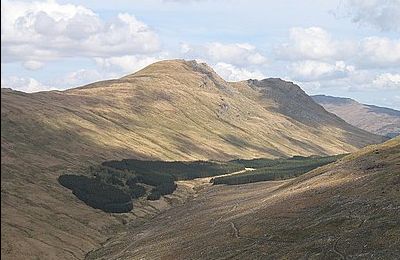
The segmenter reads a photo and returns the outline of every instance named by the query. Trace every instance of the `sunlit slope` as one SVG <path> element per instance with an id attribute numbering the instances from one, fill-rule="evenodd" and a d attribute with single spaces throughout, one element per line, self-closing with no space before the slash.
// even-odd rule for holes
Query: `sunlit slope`
<path id="1" fill-rule="evenodd" d="M 381 142 L 381 138 L 352 127 L 326 111 L 314 102 L 297 86 L 280 80 L 272 85 L 266 82 L 265 87 L 254 88 L 252 84 L 247 84 L 239 89 L 223 80 L 206 65 L 176 60 L 156 63 L 132 75 L 116 80 L 95 83 L 84 87 L 63 92 L 45 92 L 33 94 L 6 91 L 2 92 L 2 122 L 2 136 L 7 142 L 20 143 L 35 149 L 53 151 L 67 148 L 66 153 L 75 152 L 92 154 L 115 150 L 117 154 L 123 152 L 130 153 L 132 157 L 151 157 L 165 159 L 225 159 L 239 157 L 264 157 L 303 154 L 335 154 L 353 151 L 367 144 Z M 280 98 L 275 98 L 277 92 Z"/>

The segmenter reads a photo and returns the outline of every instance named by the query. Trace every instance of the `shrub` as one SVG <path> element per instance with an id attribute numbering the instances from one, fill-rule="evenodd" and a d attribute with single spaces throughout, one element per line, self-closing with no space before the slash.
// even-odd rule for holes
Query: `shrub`
<path id="1" fill-rule="evenodd" d="M 131 197 L 131 198 L 135 199 L 144 196 L 146 192 L 145 188 L 143 186 L 136 184 L 134 184 L 129 186 L 129 193 Z"/>
<path id="2" fill-rule="evenodd" d="M 136 176 L 132 176 L 128 178 L 126 182 L 126 185 L 131 188 L 135 186 L 138 181 L 138 177 Z"/>
<path id="3" fill-rule="evenodd" d="M 157 200 L 161 198 L 161 194 L 159 190 L 158 192 L 158 190 L 154 188 L 155 189 L 152 189 L 150 194 L 147 197 L 148 200 Z"/>
<path id="4" fill-rule="evenodd" d="M 122 186 L 124 186 L 124 182 L 119 178 L 115 175 L 111 175 L 111 176 L 108 180 L 109 183 L 113 185 Z"/>
<path id="5" fill-rule="evenodd" d="M 156 188 L 155 189 L 159 191 L 161 195 L 164 195 L 171 194 L 176 190 L 177 186 L 174 182 L 170 183 L 164 183 L 160 185 L 156 186 Z"/>

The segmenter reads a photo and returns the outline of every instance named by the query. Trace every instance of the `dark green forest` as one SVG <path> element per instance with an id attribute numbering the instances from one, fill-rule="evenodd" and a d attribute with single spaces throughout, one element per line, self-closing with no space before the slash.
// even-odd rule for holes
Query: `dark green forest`
<path id="1" fill-rule="evenodd" d="M 90 178 L 86 176 L 72 175 L 63 175 L 58 178 L 61 185 L 67 188 L 72 190 L 73 194 L 88 205 L 94 208 L 102 210 L 106 212 L 112 212 L 116 213 L 129 212 L 133 207 L 132 201 L 130 196 L 125 192 L 113 186 L 100 181 L 99 179 L 94 178 Z"/>
<path id="2" fill-rule="evenodd" d="M 335 161 L 344 155 L 320 157 L 315 156 L 307 157 L 296 156 L 283 159 L 252 159 L 248 160 L 238 159 L 227 162 L 207 161 L 148 161 L 132 159 L 126 159 L 119 161 L 105 161 L 99 166 L 89 168 L 88 176 L 74 175 L 63 175 L 59 177 L 59 183 L 65 187 L 72 190 L 73 194 L 90 206 L 108 212 L 120 213 L 132 211 L 133 205 L 132 200 L 143 197 L 149 200 L 157 200 L 165 195 L 172 194 L 177 188 L 176 181 L 215 176 L 241 171 L 250 168 L 254 170 L 227 176 L 215 177 L 211 181 L 214 185 L 221 184 L 235 185 L 261 181 L 278 180 L 295 177 L 318 167 Z"/>
<path id="3" fill-rule="evenodd" d="M 197 178 L 215 176 L 233 172 L 243 170 L 245 166 L 237 163 L 231 162 L 203 161 L 147 161 L 132 159 L 126 159 L 119 161 L 108 161 L 101 163 L 104 166 L 121 170 L 128 170 L 144 176 L 148 176 L 157 175 L 157 179 L 162 177 L 158 175 L 170 175 L 176 180 L 189 180 Z"/>
<path id="4" fill-rule="evenodd" d="M 296 177 L 321 166 L 331 163 L 343 157 L 345 155 L 336 155 L 334 156 L 324 156 L 326 157 L 312 156 L 308 157 L 296 156 L 284 159 L 267 159 L 239 160 L 233 160 L 232 163 L 236 163 L 247 168 L 253 168 L 254 170 L 238 174 L 213 178 L 211 181 L 214 185 L 223 184 L 233 185 L 257 182 L 264 181 L 281 180 Z"/>

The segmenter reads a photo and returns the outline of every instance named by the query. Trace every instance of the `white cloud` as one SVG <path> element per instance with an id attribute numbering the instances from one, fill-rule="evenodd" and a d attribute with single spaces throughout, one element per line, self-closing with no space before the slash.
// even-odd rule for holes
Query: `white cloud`
<path id="1" fill-rule="evenodd" d="M 313 60 L 317 62 L 332 63 L 343 61 L 347 64 L 351 64 L 355 67 L 362 68 L 383 68 L 400 67 L 400 39 L 392 39 L 384 37 L 367 37 L 358 41 L 340 40 L 334 40 L 330 34 L 321 28 L 317 27 L 311 27 L 309 28 L 291 28 L 289 36 L 289 40 L 285 43 L 276 48 L 276 54 L 279 59 L 303 62 Z"/>
<path id="2" fill-rule="evenodd" d="M 114 75 L 112 73 L 108 73 L 100 72 L 94 69 L 82 69 L 75 71 L 71 72 L 59 77 L 51 79 L 46 80 L 46 82 L 42 82 L 34 78 L 30 77 L 21 77 L 13 75 L 13 76 L 2 77 L 1 82 L 1 88 L 9 88 L 29 93 L 41 91 L 58 90 L 64 90 L 72 87 L 76 87 L 102 80 L 113 78 Z"/>
<path id="3" fill-rule="evenodd" d="M 247 43 L 237 43 L 225 44 L 218 42 L 214 42 L 201 45 L 187 44 L 188 43 L 181 44 L 181 55 L 187 59 L 195 59 L 200 62 L 205 62 L 212 66 L 219 75 L 226 80 L 231 81 L 238 81 L 252 78 L 255 79 L 261 79 L 266 77 L 260 71 L 268 62 L 267 58 L 252 45 Z"/>
<path id="4" fill-rule="evenodd" d="M 338 61 L 332 64 L 329 63 L 310 60 L 305 61 L 297 62 L 290 64 L 289 68 L 293 74 L 294 79 L 302 81 L 312 81 L 324 79 L 340 78 L 345 77 L 356 69 L 352 66 L 346 65 L 344 61 Z"/>
<path id="5" fill-rule="evenodd" d="M 62 89 L 65 89 L 69 87 L 75 87 L 86 84 L 101 80 L 107 78 L 107 75 L 105 75 L 93 69 L 81 69 L 67 74 L 59 79 L 53 80 L 54 84 L 55 85 Z"/>
<path id="6" fill-rule="evenodd" d="M 350 92 L 358 92 L 363 93 L 367 92 L 371 93 L 376 92 L 380 94 L 390 91 L 398 91 L 400 88 L 400 74 L 396 73 L 382 73 L 378 71 L 374 70 L 352 70 L 347 72 L 345 76 L 337 78 L 333 77 L 320 78 L 316 80 L 312 81 L 303 80 L 303 79 L 298 80 L 299 85 L 310 91 L 315 93 L 317 89 L 320 94 L 322 89 L 329 90 L 327 89 L 343 92 L 343 93 Z M 373 95 L 372 93 L 367 95 Z"/>
<path id="7" fill-rule="evenodd" d="M 41 62 L 40 62 L 32 60 L 29 60 L 27 61 L 22 64 L 24 68 L 25 68 L 29 70 L 37 70 L 43 67 L 45 65 Z"/>
<path id="8" fill-rule="evenodd" d="M 97 65 L 104 70 L 109 71 L 119 71 L 123 73 L 132 73 L 137 71 L 153 63 L 162 59 L 161 57 L 134 56 L 132 55 L 127 55 L 123 56 L 119 56 L 107 58 L 95 58 Z"/>
<path id="9" fill-rule="evenodd" d="M 378 88 L 381 89 L 387 89 L 396 90 L 396 89 L 400 90 L 400 74 L 385 73 L 378 75 L 373 81 L 373 86 Z"/>
<path id="10" fill-rule="evenodd" d="M 28 77 L 28 78 L 13 76 L 12 76 L 4 78 L 2 76 L 1 83 L 1 87 L 4 88 L 11 88 L 11 89 L 32 93 L 30 92 L 35 92 L 56 89 L 53 87 L 51 87 L 44 84 L 40 82 L 33 78 Z"/>
<path id="11" fill-rule="evenodd" d="M 378 67 L 400 67 L 400 40 L 392 40 L 387 38 L 373 37 L 369 37 L 362 40 L 360 44 L 359 50 L 357 53 L 358 58 L 358 62 L 361 66 Z"/>
<path id="12" fill-rule="evenodd" d="M 221 62 L 220 62 L 213 66 L 213 68 L 220 76 L 226 80 L 231 81 L 237 81 L 251 79 L 262 79 L 266 77 L 258 70 L 252 71 L 242 68 L 235 67 L 234 65 Z"/>
<path id="13" fill-rule="evenodd" d="M 216 63 L 220 62 L 232 64 L 239 67 L 252 66 L 259 66 L 263 65 L 267 63 L 267 58 L 258 51 L 255 46 L 247 43 L 239 43 L 225 44 L 217 42 L 213 42 L 202 45 L 192 45 L 185 43 L 181 45 L 181 52 L 186 58 L 195 59 L 199 58 L 204 59 L 212 63 Z"/>
<path id="14" fill-rule="evenodd" d="M 290 60 L 329 60 L 341 58 L 355 47 L 349 42 L 341 42 L 333 40 L 331 35 L 326 31 L 319 27 L 301 28 L 297 27 L 290 30 L 289 38 L 289 42 L 283 44 L 276 49 L 278 57 Z"/>
<path id="15" fill-rule="evenodd" d="M 55 1 L 36 2 L 9 1 L 2 1 L 1 16 L 2 61 L 11 62 L 20 60 L 24 62 L 31 61 L 41 62 L 64 57 L 107 57 L 131 54 L 144 54 L 156 52 L 160 47 L 158 36 L 145 24 L 129 14 L 121 13 L 109 21 L 102 20 L 98 15 L 88 8 L 79 5 L 65 4 L 59 4 Z"/>
<path id="16" fill-rule="evenodd" d="M 351 18 L 353 22 L 363 25 L 370 25 L 384 31 L 400 31 L 400 0 L 346 0 L 342 2 L 343 6 L 339 7 L 339 12 L 344 12 L 346 16 Z"/>

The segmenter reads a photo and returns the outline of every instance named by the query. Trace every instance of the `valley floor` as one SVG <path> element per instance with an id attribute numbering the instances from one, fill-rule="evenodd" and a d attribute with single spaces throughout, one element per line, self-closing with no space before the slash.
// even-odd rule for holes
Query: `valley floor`
<path id="1" fill-rule="evenodd" d="M 398 259 L 400 255 L 400 192 L 399 188 L 400 178 L 398 148 L 378 150 L 373 153 L 345 160 L 319 168 L 307 174 L 291 180 L 262 182 L 235 186 L 210 186 L 208 178 L 178 183 L 181 189 L 191 190 L 190 198 L 184 203 L 166 210 L 155 216 L 151 220 L 138 224 L 127 224 L 127 231 L 107 241 L 102 247 L 87 254 L 86 259 L 275 259 L 279 258 L 288 259 Z M 179 189 L 171 198 L 180 194 Z"/>
<path id="2" fill-rule="evenodd" d="M 199 258 L 206 256 L 206 252 L 210 246 L 205 240 L 202 246 L 191 244 L 191 236 L 195 234 L 204 238 L 213 237 L 213 233 L 221 228 L 226 235 L 221 237 L 221 243 L 233 244 L 248 240 L 242 237 L 234 221 L 235 217 L 248 213 L 257 208 L 254 203 L 264 198 L 270 197 L 275 190 L 289 181 L 272 181 L 246 185 L 230 186 L 221 185 L 213 186 L 209 182 L 210 178 L 201 178 L 193 180 L 178 182 L 178 191 L 166 198 L 173 198 L 190 195 L 186 203 L 163 212 L 142 225 L 130 228 L 128 232 L 117 238 L 112 239 L 101 248 L 88 254 L 87 259 L 95 259 L 103 257 L 105 259 L 126 259 L 131 258 L 155 259 L 159 258 L 168 259 L 185 258 L 185 254 L 192 254 L 194 247 L 199 253 Z M 235 254 L 235 250 L 229 249 L 224 255 L 231 256 Z M 182 237 L 178 234 L 183 232 L 188 235 Z M 188 188 L 193 190 L 191 194 L 187 192 Z"/>

